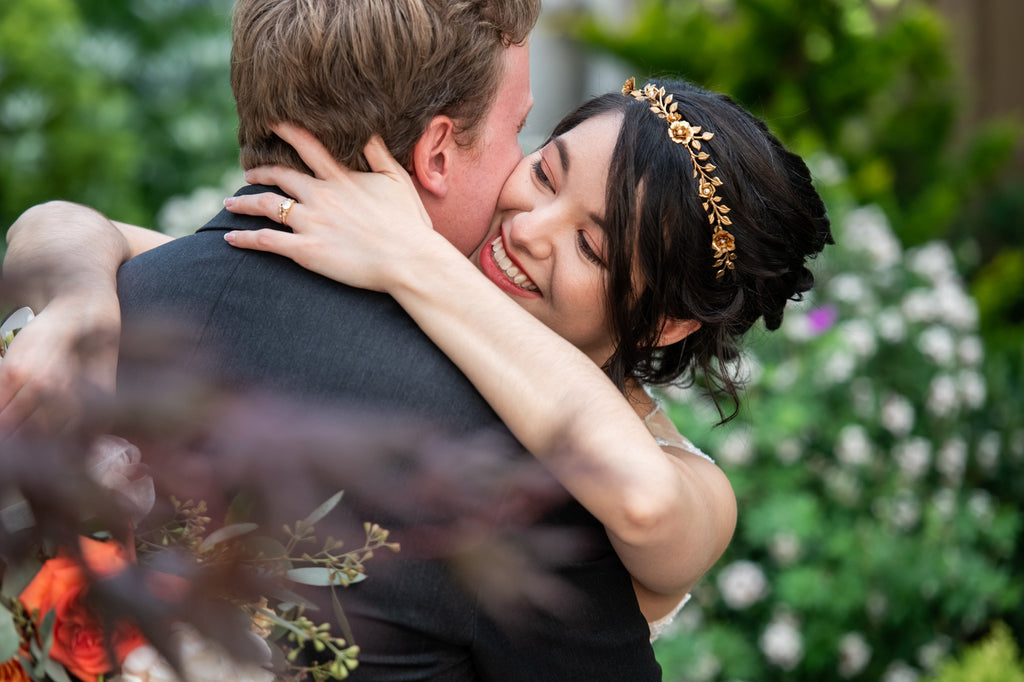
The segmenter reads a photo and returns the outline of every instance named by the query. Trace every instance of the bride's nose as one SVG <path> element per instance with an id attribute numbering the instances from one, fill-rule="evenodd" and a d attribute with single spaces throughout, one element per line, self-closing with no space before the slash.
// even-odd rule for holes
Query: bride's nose
<path id="1" fill-rule="evenodd" d="M 508 239 L 514 249 L 528 253 L 533 259 L 542 259 L 548 257 L 551 253 L 553 238 L 550 216 L 547 217 L 545 209 L 535 209 L 528 212 L 520 213 L 513 221 L 508 235 Z"/>

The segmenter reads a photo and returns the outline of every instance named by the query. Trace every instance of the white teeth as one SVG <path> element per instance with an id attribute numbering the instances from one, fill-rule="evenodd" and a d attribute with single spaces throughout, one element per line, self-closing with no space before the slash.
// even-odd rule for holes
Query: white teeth
<path id="1" fill-rule="evenodd" d="M 508 278 L 521 288 L 525 290 L 535 292 L 539 290 L 519 268 L 513 264 L 511 260 L 507 255 L 504 248 L 500 234 L 492 243 L 492 251 L 495 262 Z"/>

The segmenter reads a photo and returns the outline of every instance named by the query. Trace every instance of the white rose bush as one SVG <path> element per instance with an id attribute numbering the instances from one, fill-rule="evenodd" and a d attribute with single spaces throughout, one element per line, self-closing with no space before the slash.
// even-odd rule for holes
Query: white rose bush
<path id="1" fill-rule="evenodd" d="M 838 244 L 815 264 L 817 285 L 806 300 L 791 305 L 779 333 L 751 335 L 743 372 L 751 377 L 738 418 L 714 429 L 719 417 L 697 389 L 667 392 L 672 415 L 684 433 L 719 462 L 734 484 L 739 504 L 738 528 L 728 551 L 696 589 L 686 616 L 656 644 L 666 680 L 779 681 L 819 680 L 925 681 L 943 661 L 986 633 L 998 620 L 1013 620 L 1024 589 L 1014 571 L 1023 515 L 1011 489 L 1024 471 L 1024 427 L 1014 408 L 992 394 L 999 372 L 987 372 L 977 308 L 958 274 L 954 254 L 941 240 L 904 250 L 881 209 L 831 197 L 829 205 Z"/>

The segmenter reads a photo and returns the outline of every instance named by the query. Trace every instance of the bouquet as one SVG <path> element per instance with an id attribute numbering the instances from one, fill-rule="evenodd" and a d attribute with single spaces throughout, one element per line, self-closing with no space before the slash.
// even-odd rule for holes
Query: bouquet
<path id="1" fill-rule="evenodd" d="M 189 680 L 343 680 L 358 663 L 359 649 L 345 619 L 336 589 L 365 580 L 365 564 L 375 553 L 400 549 L 379 524 L 360 522 L 370 516 L 402 530 L 402 555 L 443 562 L 498 626 L 513 626 L 522 609 L 551 609 L 551 595 L 563 587 L 553 567 L 571 561 L 580 539 L 570 526 L 553 537 L 549 528 L 534 529 L 535 519 L 566 499 L 566 492 L 534 458 L 526 457 L 500 432 L 456 438 L 436 425 L 399 416 L 302 403 L 279 396 L 218 385 L 191 358 L 191 346 L 167 326 L 122 330 L 116 395 L 88 395 L 78 402 L 85 411 L 69 428 L 43 436 L 5 433 L 0 464 L 0 680 L 98 681 Z M 331 619 L 343 631 L 333 632 L 322 621 L 328 618 L 300 596 L 304 585 L 327 590 Z"/>
<path id="2" fill-rule="evenodd" d="M 102 485 L 118 484 L 111 492 L 119 498 L 127 515 L 142 519 L 128 546 L 104 534 L 78 537 L 78 547 L 58 549 L 36 561 L 26 561 L 4 575 L 0 603 L 0 680 L 107 681 L 133 682 L 184 679 L 196 682 L 232 680 L 259 682 L 307 679 L 345 679 L 357 665 L 358 647 L 350 643 L 351 635 L 339 636 L 307 617 L 307 603 L 289 591 L 289 585 L 344 586 L 365 579 L 364 562 L 381 548 L 398 551 L 398 544 L 388 541 L 388 531 L 367 523 L 364 546 L 349 550 L 334 538 L 317 539 L 316 523 L 332 511 L 343 496 L 339 492 L 300 521 L 286 527 L 284 541 L 262 533 L 254 523 L 231 523 L 212 530 L 206 503 L 169 498 L 171 516 L 153 525 L 144 517 L 154 505 L 153 478 L 139 475 L 139 450 L 121 438 L 105 437 L 96 444 L 90 469 Z M 129 565 L 146 566 L 146 597 L 158 607 L 170 607 L 190 589 L 184 575 L 163 572 L 162 568 L 200 566 L 206 570 L 248 573 L 247 579 L 274 596 L 249 600 L 217 595 L 242 617 L 241 633 L 250 645 L 243 661 L 184 621 L 172 622 L 160 650 L 149 643 L 134 622 L 106 618 L 94 595 L 96 586 L 109 582 L 108 593 L 128 577 Z M 298 658 L 306 646 L 321 654 L 316 663 L 299 663 Z"/>
<path id="3" fill-rule="evenodd" d="M 329 514 L 343 497 L 340 491 L 296 523 L 284 526 L 284 537 L 272 537 L 253 522 L 230 522 L 214 527 L 205 501 L 161 499 L 162 516 L 149 518 L 158 502 L 154 481 L 135 446 L 121 438 L 103 434 L 90 443 L 85 467 L 94 492 L 110 495 L 131 529 L 125 542 L 104 528 L 90 532 L 97 520 L 83 513 L 78 536 L 70 547 L 41 541 L 29 552 L 2 552 L 0 567 L 0 682 L 38 680 L 59 682 L 113 680 L 128 682 L 186 679 L 267 682 L 277 679 L 344 679 L 357 664 L 358 647 L 351 643 L 351 633 L 338 636 L 306 615 L 310 605 L 288 588 L 293 583 L 326 587 L 344 586 L 365 579 L 364 562 L 382 548 L 398 552 L 399 544 L 388 541 L 388 531 L 375 524 L 366 524 L 364 545 L 348 550 L 340 540 L 317 537 L 316 524 Z M 274 596 L 247 600 L 236 595 L 216 595 L 223 604 L 237 610 L 243 639 L 249 644 L 244 663 L 235 659 L 225 647 L 183 620 L 171 622 L 157 648 L 149 643 L 137 623 L 110 617 L 98 587 L 108 583 L 114 588 L 130 576 L 133 565 L 146 580 L 145 598 L 168 610 L 191 589 L 184 575 L 190 567 L 246 575 L 246 581 L 263 587 Z M 5 491 L 9 497 L 0 512 L 5 540 L 32 533 L 37 525 L 29 502 Z M 18 332 L 35 317 L 28 307 L 11 312 L 0 328 L 0 358 L 4 357 Z M 306 646 L 317 653 L 317 663 L 298 662 Z M 158 570 L 170 566 L 187 569 L 177 573 Z"/>

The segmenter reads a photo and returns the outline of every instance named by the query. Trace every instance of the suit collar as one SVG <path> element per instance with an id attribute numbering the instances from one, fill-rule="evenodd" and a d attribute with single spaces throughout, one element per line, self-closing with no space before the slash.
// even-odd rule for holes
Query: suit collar
<path id="1" fill-rule="evenodd" d="M 223 209 L 196 232 L 218 230 L 228 231 L 235 230 L 253 230 L 264 229 L 268 227 L 284 231 L 291 231 L 286 227 L 263 216 L 252 216 L 232 213 Z M 246 185 L 237 190 L 234 196 L 252 195 L 267 192 L 271 192 L 283 196 L 287 196 L 279 187 L 260 185 Z"/>

